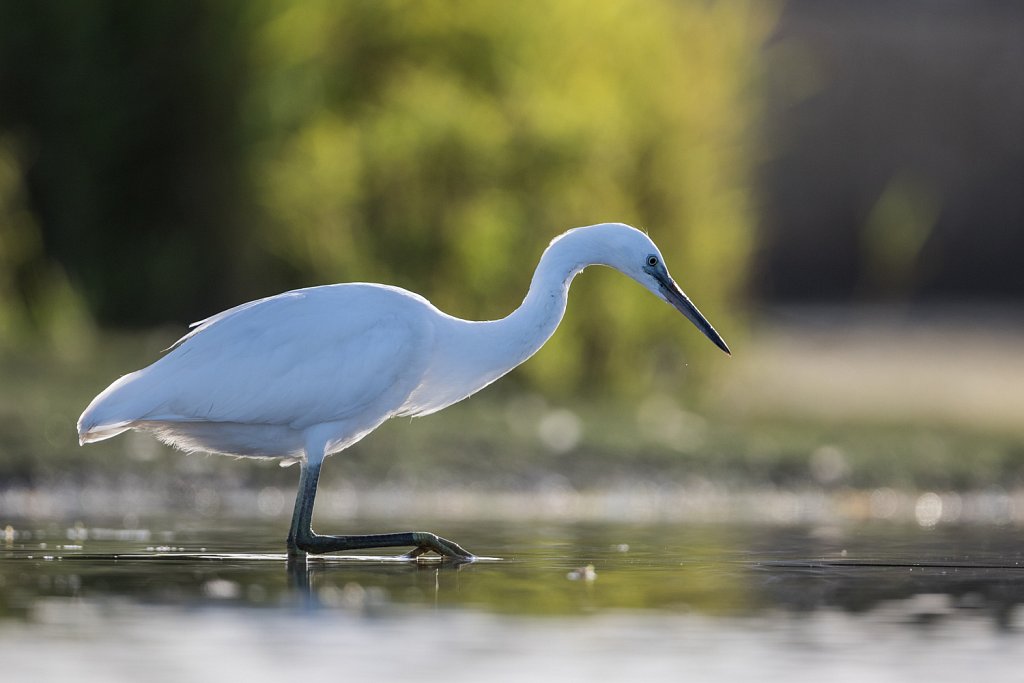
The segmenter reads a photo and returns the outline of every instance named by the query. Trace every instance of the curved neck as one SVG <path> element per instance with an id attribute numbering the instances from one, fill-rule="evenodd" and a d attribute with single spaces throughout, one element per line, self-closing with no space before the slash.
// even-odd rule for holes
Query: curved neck
<path id="1" fill-rule="evenodd" d="M 448 323 L 437 329 L 444 337 L 435 346 L 437 352 L 419 386 L 409 397 L 398 414 L 420 415 L 428 414 L 463 399 L 481 389 L 519 365 L 537 352 L 556 330 L 565 312 L 569 287 L 573 278 L 588 265 L 608 263 L 601 257 L 600 246 L 581 232 L 570 232 L 553 242 L 543 254 L 533 276 L 530 288 L 521 305 L 507 317 L 497 320 L 478 322 L 446 317 Z"/>
<path id="2" fill-rule="evenodd" d="M 569 248 L 569 240 L 563 238 L 550 245 L 543 255 L 534 273 L 528 293 L 520 306 L 505 318 L 485 323 L 494 333 L 493 340 L 497 350 L 505 355 L 509 370 L 525 361 L 540 349 L 556 330 L 565 313 L 569 288 L 573 278 L 587 266 L 595 262 L 584 257 L 578 248 Z"/>

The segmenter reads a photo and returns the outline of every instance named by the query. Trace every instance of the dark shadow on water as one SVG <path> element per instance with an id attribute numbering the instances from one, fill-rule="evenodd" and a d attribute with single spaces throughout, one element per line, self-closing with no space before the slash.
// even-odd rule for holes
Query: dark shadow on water
<path id="1" fill-rule="evenodd" d="M 1024 603 L 1024 566 L 958 562 L 935 562 L 829 561 L 807 560 L 758 563 L 750 568 L 761 576 L 760 588 L 769 603 L 793 613 L 804 613 L 833 608 L 852 614 L 887 612 L 894 620 L 910 626 L 927 626 L 966 615 L 989 619 L 996 629 L 1003 632 L 1019 631 L 1022 625 L 1014 622 L 1020 605 Z"/>

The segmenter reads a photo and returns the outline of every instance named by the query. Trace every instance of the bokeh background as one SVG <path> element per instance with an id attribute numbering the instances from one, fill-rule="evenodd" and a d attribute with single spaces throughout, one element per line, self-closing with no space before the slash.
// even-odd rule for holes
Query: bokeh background
<path id="1" fill-rule="evenodd" d="M 1024 520 L 1024 267 L 1024 6 L 999 0 L 625 2 L 342 2 L 283 0 L 136 2 L 96 0 L 86 3 L 0 1 L 0 499 L 4 510 L 68 516 L 115 510 L 127 520 L 169 506 L 212 514 L 288 515 L 294 475 L 262 463 L 172 454 L 146 436 L 128 436 L 79 450 L 73 425 L 88 400 L 116 377 L 153 361 L 191 322 L 246 300 L 296 287 L 355 280 L 387 282 L 416 290 L 452 315 L 483 319 L 504 316 L 520 303 L 543 246 L 568 227 L 615 220 L 646 228 L 660 245 L 675 276 L 734 348 L 728 359 L 663 304 L 611 271 L 588 272 L 576 281 L 563 327 L 533 360 L 475 399 L 427 420 L 386 426 L 324 470 L 338 513 L 431 504 L 449 513 L 495 505 L 494 492 L 555 493 L 550 513 L 594 510 L 591 491 L 631 490 L 631 509 L 673 508 L 656 493 L 669 482 L 713 507 L 738 491 L 829 492 L 846 515 L 875 515 L 968 515 L 973 507 L 958 492 L 982 492 L 975 508 Z M 505 512 L 538 510 L 509 498 Z"/>

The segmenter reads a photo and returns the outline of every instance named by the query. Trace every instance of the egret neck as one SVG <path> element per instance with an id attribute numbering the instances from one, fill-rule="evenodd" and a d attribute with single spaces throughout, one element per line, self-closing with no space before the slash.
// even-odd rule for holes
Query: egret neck
<path id="1" fill-rule="evenodd" d="M 544 253 L 534 273 L 529 290 L 521 305 L 507 317 L 499 320 L 482 323 L 488 330 L 488 336 L 492 345 L 504 355 L 500 362 L 504 374 L 529 358 L 540 349 L 553 334 L 560 323 L 566 310 L 569 288 L 574 277 L 592 263 L 583 252 L 572 248 L 570 238 L 554 241 Z"/>
<path id="2" fill-rule="evenodd" d="M 540 349 L 556 330 L 565 312 L 569 287 L 574 276 L 590 263 L 573 239 L 562 238 L 553 242 L 544 253 L 534 273 L 528 293 L 520 306 L 507 317 L 489 321 L 470 321 L 445 315 L 445 324 L 439 324 L 435 330 L 434 355 L 421 381 L 398 414 L 428 415 L 467 397 L 498 379 L 525 361 Z"/>

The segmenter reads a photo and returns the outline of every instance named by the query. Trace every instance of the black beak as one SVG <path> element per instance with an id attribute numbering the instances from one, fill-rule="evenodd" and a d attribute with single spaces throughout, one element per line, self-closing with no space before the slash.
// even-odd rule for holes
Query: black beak
<path id="1" fill-rule="evenodd" d="M 685 316 L 719 348 L 731 356 L 731 352 L 726 343 L 719 334 L 701 313 L 671 277 L 655 275 L 665 299 Z"/>

